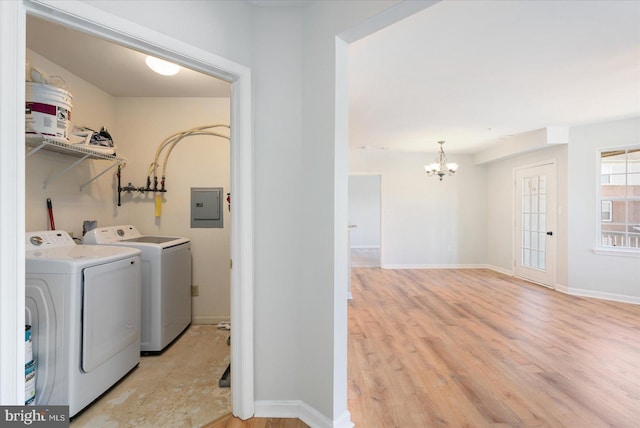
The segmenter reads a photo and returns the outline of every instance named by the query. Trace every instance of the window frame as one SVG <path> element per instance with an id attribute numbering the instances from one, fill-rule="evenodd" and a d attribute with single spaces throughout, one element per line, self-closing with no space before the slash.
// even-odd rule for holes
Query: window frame
<path id="1" fill-rule="evenodd" d="M 601 182 L 603 177 L 602 168 L 603 153 L 617 151 L 623 151 L 627 156 L 630 151 L 640 150 L 640 144 L 634 144 L 632 145 L 602 148 L 597 151 L 597 186 L 596 197 L 597 201 L 596 220 L 596 245 L 593 252 L 597 254 L 613 255 L 625 255 L 635 257 L 640 257 L 640 247 L 620 246 L 603 245 L 602 223 L 613 223 L 614 216 L 613 209 L 614 202 L 619 201 L 624 201 L 626 207 L 629 201 L 640 201 L 640 196 L 629 195 L 629 178 L 628 159 L 625 160 L 624 181 L 625 191 L 623 196 L 620 197 L 602 196 L 602 184 L 611 184 L 611 175 L 620 175 L 611 173 L 606 174 L 609 178 L 606 183 Z M 610 209 L 610 219 L 604 219 L 602 207 L 604 203 L 609 203 Z M 625 215 L 624 224 L 625 228 L 629 228 L 628 210 L 625 209 Z M 629 231 L 625 231 L 625 236 L 628 236 Z"/>

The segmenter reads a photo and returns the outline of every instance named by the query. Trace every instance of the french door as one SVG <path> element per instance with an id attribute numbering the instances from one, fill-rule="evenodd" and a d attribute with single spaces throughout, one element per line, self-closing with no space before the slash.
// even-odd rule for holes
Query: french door
<path id="1" fill-rule="evenodd" d="M 515 223 L 514 274 L 519 277 L 553 288 L 555 284 L 556 266 L 556 169 L 555 162 L 537 166 L 519 169 L 515 173 Z"/>

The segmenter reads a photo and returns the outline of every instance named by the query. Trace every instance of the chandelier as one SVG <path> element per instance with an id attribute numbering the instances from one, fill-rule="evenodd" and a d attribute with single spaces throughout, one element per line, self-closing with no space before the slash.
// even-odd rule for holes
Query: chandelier
<path id="1" fill-rule="evenodd" d="M 428 176 L 439 176 L 439 180 L 442 181 L 445 174 L 452 175 L 455 173 L 459 166 L 457 163 L 451 163 L 447 162 L 447 159 L 443 149 L 443 145 L 446 141 L 439 141 L 438 144 L 440 144 L 440 149 L 439 158 L 433 163 L 424 166 L 426 172 Z"/>

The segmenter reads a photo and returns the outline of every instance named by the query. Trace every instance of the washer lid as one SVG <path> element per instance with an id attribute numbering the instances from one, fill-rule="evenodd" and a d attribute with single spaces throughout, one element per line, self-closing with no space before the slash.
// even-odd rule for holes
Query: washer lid
<path id="1" fill-rule="evenodd" d="M 121 242 L 125 242 L 150 243 L 153 244 L 164 244 L 168 242 L 185 239 L 183 238 L 168 236 L 142 236 L 136 238 L 126 239 Z M 171 243 L 174 244 L 176 243 Z"/>
<path id="2" fill-rule="evenodd" d="M 119 226 L 98 227 L 86 233 L 83 240 L 83 244 L 99 244 L 104 245 L 111 244 L 130 245 L 138 247 L 147 247 L 166 248 L 190 242 L 190 240 L 186 238 L 174 236 L 166 236 L 142 235 L 133 225 L 121 225 Z"/>

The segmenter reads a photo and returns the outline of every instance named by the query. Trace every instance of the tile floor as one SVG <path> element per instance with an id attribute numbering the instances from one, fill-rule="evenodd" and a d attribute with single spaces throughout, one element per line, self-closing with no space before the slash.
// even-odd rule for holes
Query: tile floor
<path id="1" fill-rule="evenodd" d="M 218 382 L 229 363 L 229 347 L 226 342 L 231 332 L 219 329 L 214 325 L 191 325 L 182 336 L 160 355 L 142 356 L 139 366 L 100 398 L 73 419 L 70 424 L 71 428 L 115 428 L 134 427 L 138 428 L 181 427 L 200 427 L 231 411 L 231 397 L 230 388 L 219 388 Z"/>

